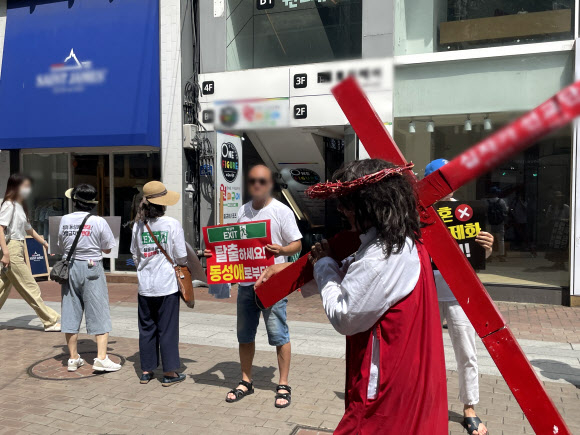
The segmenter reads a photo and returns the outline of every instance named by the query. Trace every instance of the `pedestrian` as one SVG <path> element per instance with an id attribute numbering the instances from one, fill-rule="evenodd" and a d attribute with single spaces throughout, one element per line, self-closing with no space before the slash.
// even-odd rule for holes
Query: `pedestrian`
<path id="1" fill-rule="evenodd" d="M 291 355 L 291 345 L 286 310 L 288 299 L 284 299 L 267 309 L 262 310 L 256 303 L 254 283 L 242 283 L 238 285 L 237 308 L 237 334 L 242 375 L 242 381 L 226 395 L 226 402 L 230 403 L 235 402 L 254 392 L 252 376 L 252 366 L 255 353 L 255 339 L 261 313 L 263 316 L 270 345 L 276 347 L 279 371 L 279 381 L 276 389 L 275 408 L 285 408 L 291 404 L 291 388 L 288 383 Z M 237 222 L 245 222 L 270 220 L 272 243 L 266 246 L 266 250 L 275 256 L 275 263 L 284 263 L 288 257 L 302 250 L 302 235 L 299 230 L 292 210 L 281 202 L 272 197 L 274 182 L 272 171 L 264 165 L 256 165 L 249 170 L 247 178 L 251 201 L 243 205 L 238 212 Z M 206 250 L 204 255 L 211 256 L 210 252 Z"/>
<path id="2" fill-rule="evenodd" d="M 42 298 L 40 289 L 32 274 L 30 267 L 26 264 L 24 251 L 26 236 L 30 236 L 47 248 L 48 244 L 32 227 L 28 219 L 26 204 L 32 190 L 32 179 L 26 175 L 20 174 L 12 174 L 8 179 L 6 191 L 0 209 L 0 249 L 1 253 L 0 274 L 0 310 L 6 301 L 13 285 L 21 296 L 34 310 L 44 325 L 44 332 L 59 332 L 61 329 L 59 313 L 46 305 Z"/>
<path id="3" fill-rule="evenodd" d="M 113 372 L 121 369 L 121 365 L 114 362 L 107 355 L 108 338 L 112 327 L 109 305 L 109 295 L 102 262 L 103 253 L 108 254 L 117 244 L 108 223 L 102 217 L 90 214 L 97 203 L 97 190 L 90 184 L 79 184 L 78 186 L 65 192 L 65 196 L 73 201 L 74 212 L 63 216 L 60 223 L 58 235 L 58 247 L 66 258 L 72 250 L 68 281 L 61 285 L 62 303 L 62 331 L 65 335 L 70 355 L 68 362 L 68 371 L 73 372 L 85 364 L 77 349 L 78 335 L 83 316 L 85 315 L 87 333 L 95 336 L 97 345 L 97 356 L 93 362 L 93 370 L 103 372 Z M 76 247 L 73 245 L 79 231 L 81 231 Z"/>
<path id="4" fill-rule="evenodd" d="M 307 193 L 314 198 L 339 198 L 338 211 L 347 218 L 352 228 L 360 233 L 361 244 L 356 253 L 339 264 L 333 258 L 327 240 L 312 246 L 310 260 L 314 265 L 314 276 L 328 318 L 337 332 L 346 336 L 346 372 L 345 413 L 334 434 L 417 434 L 425 432 L 440 435 L 448 434 L 447 394 L 442 336 L 439 330 L 439 318 L 431 263 L 427 252 L 421 241 L 420 224 L 415 195 L 412 185 L 403 174 L 413 166 L 397 167 L 379 158 L 349 162 L 333 175 L 334 182 L 315 185 Z M 276 265 L 263 272 L 259 284 L 287 265 Z"/>
<path id="5" fill-rule="evenodd" d="M 496 186 L 491 186 L 489 197 L 486 200 L 488 208 L 487 209 L 487 213 L 488 221 L 491 227 L 490 231 L 496 241 L 497 249 L 497 255 L 495 255 L 491 258 L 497 258 L 501 262 L 505 262 L 507 257 L 505 247 L 505 226 L 509 208 L 504 200 L 498 196 L 501 194 L 501 189 Z"/>
<path id="6" fill-rule="evenodd" d="M 154 371 L 159 365 L 159 353 L 164 373 L 162 384 L 165 388 L 174 385 L 185 380 L 186 376 L 176 371 L 181 367 L 179 352 L 179 317 L 180 295 L 174 268 L 174 264 L 185 266 L 187 262 L 187 251 L 183 229 L 177 220 L 165 215 L 166 207 L 175 205 L 180 199 L 179 193 L 167 190 L 161 182 L 153 181 L 143 185 L 143 197 L 132 233 L 131 252 L 137 268 L 138 280 L 138 307 L 140 360 L 142 372 L 139 383 L 147 385 L 154 377 Z M 165 254 L 171 258 L 171 263 Z"/>
<path id="7" fill-rule="evenodd" d="M 441 324 L 445 319 L 455 356 L 459 380 L 459 399 L 463 405 L 463 424 L 470 435 L 484 435 L 488 433 L 487 428 L 476 414 L 475 406 L 479 401 L 479 379 L 476 342 L 476 331 L 438 269 L 434 271 L 435 280 L 439 305 Z M 487 259 L 491 254 L 494 241 L 493 235 L 487 232 L 480 231 L 476 238 L 476 242 L 483 247 Z M 448 161 L 444 159 L 437 159 L 426 165 L 425 176 L 429 175 L 444 166 Z M 455 201 L 452 193 L 441 200 Z"/>

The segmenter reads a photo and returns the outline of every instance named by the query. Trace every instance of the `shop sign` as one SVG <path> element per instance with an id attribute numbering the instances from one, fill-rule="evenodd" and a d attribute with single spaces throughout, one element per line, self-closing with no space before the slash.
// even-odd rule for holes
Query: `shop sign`
<path id="1" fill-rule="evenodd" d="M 291 169 L 290 173 L 294 181 L 295 181 L 303 185 L 307 185 L 308 186 L 316 184 L 320 182 L 320 176 L 314 171 L 307 168 L 297 168 L 295 169 Z"/>
<path id="2" fill-rule="evenodd" d="M 255 282 L 266 268 L 275 262 L 274 256 L 265 249 L 266 245 L 271 243 L 271 237 L 270 220 L 213 226 L 203 228 L 204 239 L 206 248 L 210 250 L 212 255 L 207 261 L 207 275 L 209 284 L 217 284 L 251 282 Z"/>
<path id="3" fill-rule="evenodd" d="M 485 270 L 486 261 L 484 248 L 479 245 L 474 239 L 485 226 L 486 220 L 486 208 L 484 203 L 480 201 L 471 201 L 467 202 L 457 201 L 440 201 L 434 205 L 436 211 L 455 239 L 466 256 L 472 267 L 476 270 Z"/>
<path id="4" fill-rule="evenodd" d="M 233 223 L 237 222 L 237 213 L 242 204 L 243 183 L 241 174 L 242 170 L 242 144 L 241 137 L 234 135 L 218 132 L 217 139 L 219 154 L 219 162 L 220 168 L 216 170 L 216 181 L 218 188 L 219 196 L 216 194 L 218 202 L 216 210 L 223 210 L 223 215 L 217 218 L 219 223 Z M 220 202 L 224 204 L 222 209 Z"/>

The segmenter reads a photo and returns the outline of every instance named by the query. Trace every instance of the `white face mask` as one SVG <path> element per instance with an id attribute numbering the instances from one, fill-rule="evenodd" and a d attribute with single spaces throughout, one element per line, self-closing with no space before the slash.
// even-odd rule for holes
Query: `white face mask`
<path id="1" fill-rule="evenodd" d="M 21 187 L 19 191 L 19 196 L 24 200 L 28 199 L 30 196 L 32 191 L 31 187 Z"/>

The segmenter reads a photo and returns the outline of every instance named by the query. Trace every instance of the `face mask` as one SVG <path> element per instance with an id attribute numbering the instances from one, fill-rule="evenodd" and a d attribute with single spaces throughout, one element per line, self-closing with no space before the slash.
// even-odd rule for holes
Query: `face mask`
<path id="1" fill-rule="evenodd" d="M 30 197 L 32 190 L 30 187 L 22 187 L 21 189 L 20 187 L 19 193 L 20 197 L 24 200 L 28 199 Z"/>

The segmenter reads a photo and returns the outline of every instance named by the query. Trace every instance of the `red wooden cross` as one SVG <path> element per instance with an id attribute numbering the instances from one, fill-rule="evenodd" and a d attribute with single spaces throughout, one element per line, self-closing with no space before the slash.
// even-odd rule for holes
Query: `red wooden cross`
<path id="1" fill-rule="evenodd" d="M 464 152 L 437 171 L 419 181 L 412 175 L 418 196 L 418 204 L 421 220 L 425 226 L 422 230 L 422 237 L 426 248 L 486 347 L 534 430 L 538 434 L 571 434 L 511 331 L 455 240 L 432 207 L 433 204 L 468 182 L 482 175 L 533 144 L 541 137 L 568 123 L 580 114 L 580 82 L 576 82 L 530 112 Z M 371 157 L 384 159 L 398 165 L 407 163 L 372 106 L 352 77 L 333 88 L 334 96 Z M 255 290 L 263 306 L 269 307 L 312 279 L 312 268 L 309 264 L 307 256 L 303 256 L 296 263 L 280 272 Z M 342 232 L 329 241 L 339 261 L 358 249 L 358 241 Z"/>

